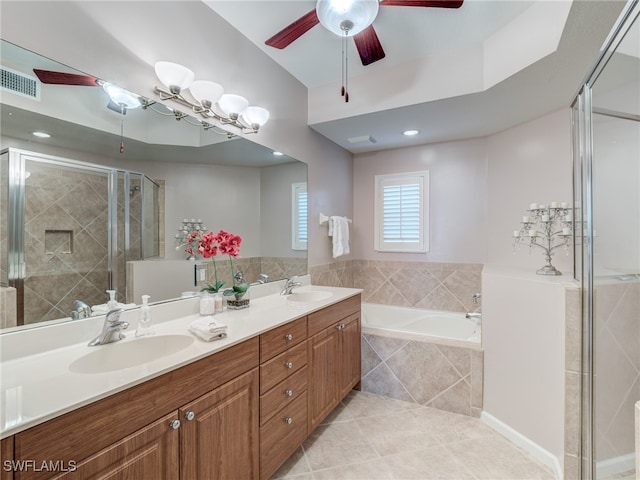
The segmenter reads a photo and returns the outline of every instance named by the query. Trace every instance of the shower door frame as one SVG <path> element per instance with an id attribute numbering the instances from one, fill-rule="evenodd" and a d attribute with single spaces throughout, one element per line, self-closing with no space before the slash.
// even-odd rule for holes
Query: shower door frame
<path id="1" fill-rule="evenodd" d="M 593 87 L 620 43 L 636 19 L 640 18 L 640 0 L 629 0 L 606 40 L 602 50 L 571 105 L 573 116 L 572 121 L 573 151 L 574 201 L 580 201 L 574 211 L 581 216 L 574 215 L 574 278 L 581 282 L 582 304 L 582 359 L 581 392 L 580 479 L 585 480 L 596 480 L 594 458 L 595 446 L 594 423 L 595 419 L 594 402 L 594 376 L 595 372 L 594 355 L 594 276 L 593 223 L 593 113 L 637 120 L 636 116 L 594 108 L 592 99 Z"/>
<path id="2" fill-rule="evenodd" d="M 8 285 L 16 289 L 17 317 L 23 321 L 18 326 L 24 325 L 24 283 L 26 276 L 25 241 L 24 234 L 25 223 L 26 161 L 32 161 L 54 166 L 74 168 L 106 175 L 108 180 L 107 245 L 107 278 L 108 288 L 112 289 L 116 283 L 119 275 L 117 261 L 118 237 L 118 177 L 122 175 L 124 193 L 129 191 L 131 174 L 141 175 L 140 195 L 144 195 L 144 177 L 154 182 L 142 172 L 114 168 L 10 147 L 0 151 L 8 155 L 8 199 L 7 274 Z M 129 195 L 124 194 L 124 244 L 125 260 L 130 256 L 130 226 L 129 222 L 130 208 Z M 145 241 L 145 230 L 140 228 L 141 246 Z M 141 227 L 145 215 L 143 207 L 141 213 Z M 144 253 L 141 248 L 141 256 L 144 260 Z"/>

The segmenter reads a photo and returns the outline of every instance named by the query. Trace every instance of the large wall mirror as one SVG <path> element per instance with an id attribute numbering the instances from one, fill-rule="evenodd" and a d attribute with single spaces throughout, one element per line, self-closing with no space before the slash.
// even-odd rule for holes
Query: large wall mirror
<path id="1" fill-rule="evenodd" d="M 188 260 L 189 255 L 176 237 L 186 222 L 199 221 L 209 231 L 223 230 L 242 236 L 240 255 L 233 264 L 248 282 L 264 282 L 307 273 L 306 230 L 306 197 L 307 165 L 285 155 L 280 155 L 244 137 L 231 137 L 217 128 L 204 129 L 195 117 L 178 120 L 170 108 L 159 103 L 150 108 L 118 109 L 101 86 L 40 83 L 33 69 L 82 74 L 76 70 L 1 40 L 0 47 L 2 74 L 0 157 L 0 294 L 4 304 L 1 328 L 41 325 L 51 321 L 68 321 L 79 302 L 98 307 L 107 302 L 107 289 L 116 289 L 119 303 L 140 304 L 140 294 L 150 294 L 155 302 L 179 297 L 182 291 L 196 291 L 213 278 L 212 259 Z M 229 286 L 232 281 L 228 257 L 216 256 L 217 276 Z M 198 265 L 206 265 L 204 274 Z"/>

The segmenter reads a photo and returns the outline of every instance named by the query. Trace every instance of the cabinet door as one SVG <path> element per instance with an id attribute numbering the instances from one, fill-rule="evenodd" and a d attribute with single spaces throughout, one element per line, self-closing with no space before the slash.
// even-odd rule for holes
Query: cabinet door
<path id="1" fill-rule="evenodd" d="M 361 371 L 361 357 L 360 353 L 361 347 L 360 320 L 360 313 L 351 315 L 341 322 L 340 336 L 341 360 L 339 364 L 339 372 L 341 375 L 340 383 L 339 400 L 343 399 L 356 384 L 360 381 Z"/>
<path id="2" fill-rule="evenodd" d="M 180 417 L 182 424 L 180 442 L 181 464 L 181 478 L 187 480 L 242 480 L 258 478 L 259 467 L 258 382 L 258 370 L 257 368 L 227 383 L 180 409 Z"/>
<path id="3" fill-rule="evenodd" d="M 13 461 L 14 457 L 14 437 L 12 436 L 4 439 L 0 440 L 0 457 L 2 460 L 2 467 L 0 471 L 0 480 L 13 480 L 13 470 L 10 468 L 6 468 L 6 461 Z"/>
<path id="4" fill-rule="evenodd" d="M 123 439 L 115 444 L 82 461 L 76 466 L 70 463 L 65 465 L 59 465 L 58 471 L 68 470 L 53 478 L 68 480 L 76 479 L 89 480 L 119 480 L 142 479 L 175 480 L 179 475 L 179 429 L 173 429 L 170 423 L 178 418 L 178 413 L 174 412 Z"/>
<path id="5" fill-rule="evenodd" d="M 337 363 L 339 352 L 339 324 L 330 326 L 315 335 L 310 339 L 309 351 L 310 359 L 308 363 L 309 375 L 309 425 L 311 431 L 322 421 L 339 402 L 338 393 Z"/>

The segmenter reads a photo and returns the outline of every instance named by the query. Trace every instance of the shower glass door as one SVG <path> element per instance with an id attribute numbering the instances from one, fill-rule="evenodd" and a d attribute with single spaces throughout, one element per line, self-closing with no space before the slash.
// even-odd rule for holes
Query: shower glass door
<path id="1" fill-rule="evenodd" d="M 635 425 L 636 403 L 640 402 L 640 38 L 639 27 L 640 2 L 630 1 L 610 37 L 610 41 L 574 104 L 574 135 L 580 139 L 574 143 L 576 199 L 576 227 L 576 275 L 583 284 L 583 363 L 582 402 L 582 479 L 630 480 L 637 478 L 636 465 Z"/>
<path id="2" fill-rule="evenodd" d="M 108 223 L 109 171 L 84 166 L 78 167 L 23 155 L 24 163 L 24 279 L 14 278 L 14 283 L 22 284 L 22 300 L 23 315 L 18 317 L 19 325 L 21 316 L 26 324 L 67 317 L 73 309 L 74 300 L 79 299 L 90 305 L 105 303 L 106 291 L 109 287 L 108 260 Z"/>

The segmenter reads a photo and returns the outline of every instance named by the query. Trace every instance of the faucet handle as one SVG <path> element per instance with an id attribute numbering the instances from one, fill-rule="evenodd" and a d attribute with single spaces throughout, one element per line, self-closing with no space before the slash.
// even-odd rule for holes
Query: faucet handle
<path id="1" fill-rule="evenodd" d="M 478 301 L 481 296 L 481 294 L 479 293 L 474 293 L 472 297 L 473 301 L 474 304 L 478 304 Z"/>
<path id="2" fill-rule="evenodd" d="M 122 308 L 117 308 L 119 309 L 115 309 L 111 310 L 106 314 L 105 321 L 112 323 L 118 322 L 121 314 L 125 310 Z"/>

